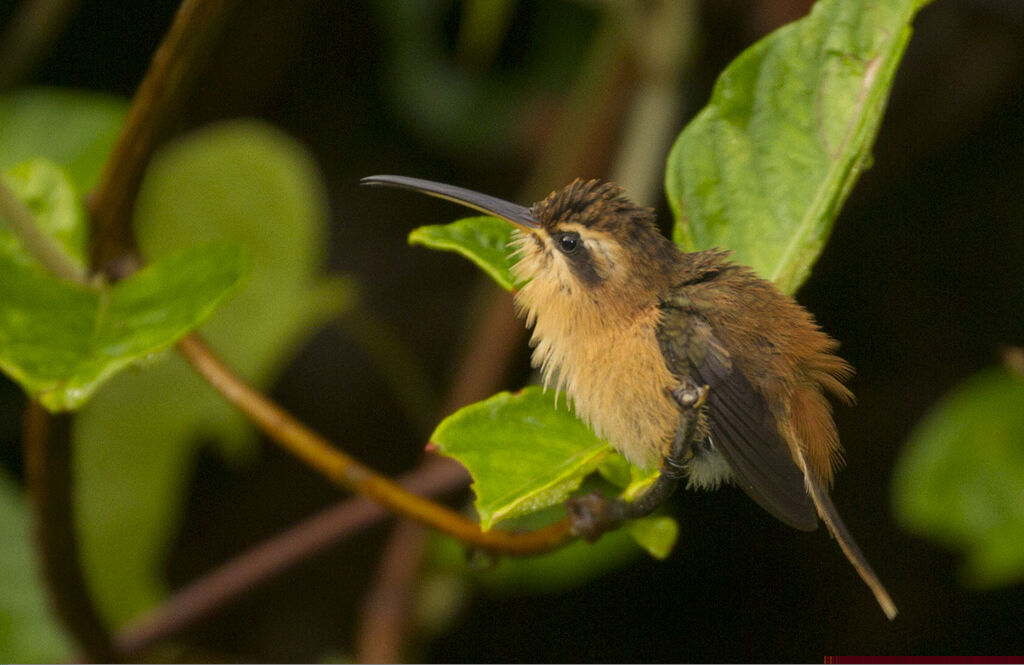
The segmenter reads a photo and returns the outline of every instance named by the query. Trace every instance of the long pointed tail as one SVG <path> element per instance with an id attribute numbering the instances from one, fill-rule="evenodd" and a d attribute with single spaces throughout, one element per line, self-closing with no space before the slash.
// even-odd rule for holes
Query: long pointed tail
<path id="1" fill-rule="evenodd" d="M 826 524 L 847 558 L 873 593 L 882 610 L 890 620 L 894 619 L 898 611 L 892 599 L 849 532 L 846 527 L 826 490 L 807 466 L 802 454 L 800 454 L 800 462 L 804 470 L 807 489 L 818 510 L 819 515 Z"/>

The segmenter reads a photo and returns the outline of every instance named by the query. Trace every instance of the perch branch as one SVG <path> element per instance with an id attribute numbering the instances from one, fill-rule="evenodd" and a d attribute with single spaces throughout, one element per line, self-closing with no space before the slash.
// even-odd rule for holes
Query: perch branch
<path id="1" fill-rule="evenodd" d="M 203 343 L 196 334 L 192 334 L 180 341 L 178 347 L 181 353 L 206 380 L 265 433 L 288 451 L 337 484 L 376 501 L 397 514 L 438 530 L 473 547 L 494 553 L 522 556 L 546 552 L 566 544 L 571 538 L 564 520 L 538 531 L 518 533 L 497 530 L 485 532 L 473 521 L 439 504 L 409 492 L 393 481 L 378 474 L 338 449 L 232 373 Z"/>

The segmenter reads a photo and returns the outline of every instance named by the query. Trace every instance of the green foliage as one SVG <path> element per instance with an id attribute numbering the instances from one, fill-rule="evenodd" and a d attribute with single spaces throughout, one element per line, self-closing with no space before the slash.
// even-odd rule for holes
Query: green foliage
<path id="1" fill-rule="evenodd" d="M 831 230 L 833 221 L 868 158 L 894 75 L 909 36 L 915 3 L 908 0 L 824 0 L 805 18 L 773 33 L 740 55 L 719 78 L 711 102 L 679 136 L 667 163 L 666 190 L 677 219 L 676 240 L 687 250 L 718 246 L 734 250 L 737 260 L 772 278 L 784 291 L 793 292 L 806 279 Z M 504 516 L 524 514 L 564 500 L 588 472 L 598 469 L 633 498 L 651 481 L 623 468 L 625 461 L 601 451 L 601 444 L 565 411 L 557 411 L 532 388 L 515 397 L 504 393 L 467 408 L 443 422 L 434 436 L 444 452 L 463 462 L 473 475 L 479 513 L 485 529 Z M 455 251 L 471 259 L 504 288 L 512 288 L 507 241 L 512 227 L 496 218 L 479 217 L 414 230 L 409 239 L 433 248 Z M 628 528 L 639 543 L 658 557 L 668 556 L 679 526 L 668 517 L 653 517 L 632 523 Z"/>
<path id="2" fill-rule="evenodd" d="M 906 527 L 964 554 L 963 576 L 968 583 L 982 588 L 1024 582 L 1024 408 L 1024 377 L 1003 369 L 989 369 L 967 380 L 942 399 L 922 421 L 909 438 L 895 471 L 893 500 L 896 514 Z"/>
<path id="3" fill-rule="evenodd" d="M 503 288 L 510 292 L 516 287 L 508 257 L 508 245 L 514 228 L 508 223 L 493 217 L 484 216 L 464 219 L 447 225 L 422 226 L 412 231 L 408 237 L 410 244 L 417 244 L 436 249 L 457 252 L 474 263 Z"/>
<path id="4" fill-rule="evenodd" d="M 676 216 L 675 239 L 688 251 L 716 247 L 733 250 L 735 261 L 750 266 L 785 292 L 793 293 L 808 276 L 831 231 L 834 219 L 859 175 L 870 161 L 870 152 L 899 61 L 909 39 L 916 3 L 911 0 L 822 0 L 807 17 L 779 29 L 741 54 L 719 77 L 710 102 L 682 132 L 670 153 L 666 174 L 666 194 Z"/>
<path id="5" fill-rule="evenodd" d="M 3 176 L 4 182 L 31 212 L 38 227 L 46 234 L 55 238 L 64 252 L 81 268 L 85 268 L 88 233 L 88 228 L 84 211 L 75 188 L 64 169 L 47 159 L 39 158 L 9 168 Z M 0 253 L 23 265 L 34 265 L 35 260 L 23 252 L 21 244 L 4 224 L 0 224 Z"/>
<path id="6" fill-rule="evenodd" d="M 7 474 L 0 473 L 0 539 L 0 614 L 0 662 L 67 662 L 71 654 L 71 643 L 48 610 L 48 600 L 42 585 L 33 547 L 29 511 L 18 486 Z"/>
<path id="7" fill-rule="evenodd" d="M 167 347 L 207 317 L 244 275 L 248 264 L 237 246 L 213 245 L 179 252 L 110 287 L 92 288 L 63 281 L 34 264 L 6 229 L 0 255 L 0 368 L 50 410 L 78 409 L 109 376 L 137 360 Z M 82 219 L 75 192 L 56 166 L 40 159 L 14 171 L 15 189 L 30 196 L 25 202 L 40 216 L 40 229 L 54 234 L 81 257 Z"/>
<path id="8" fill-rule="evenodd" d="M 0 169 L 8 169 L 14 165 L 41 157 L 45 157 L 65 168 L 78 192 L 88 192 L 96 185 L 103 165 L 118 136 L 128 108 L 123 100 L 98 93 L 50 88 L 31 88 L 0 95 Z"/>
<path id="9" fill-rule="evenodd" d="M 326 243 L 326 197 L 319 171 L 308 154 L 296 142 L 261 122 L 237 121 L 210 127 L 176 141 L 159 152 L 148 169 L 136 207 L 136 231 L 145 257 L 159 257 L 200 242 L 237 242 L 252 256 L 253 272 L 245 287 L 201 329 L 204 338 L 242 376 L 259 386 L 267 386 L 318 327 L 352 304 L 352 286 L 344 280 L 321 277 Z M 118 624 L 159 601 L 165 591 L 162 569 L 166 549 L 178 526 L 193 458 L 202 441 L 218 442 L 227 453 L 251 450 L 255 437 L 251 425 L 176 355 L 144 372 L 120 374 L 78 415 L 74 430 L 76 482 L 83 560 L 103 614 Z"/>
<path id="10" fill-rule="evenodd" d="M 460 410 L 442 422 L 430 438 L 442 452 L 462 462 L 473 476 L 477 510 L 484 530 L 500 520 L 532 513 L 562 501 L 594 470 L 602 459 L 611 453 L 607 443 L 597 437 L 565 406 L 561 409 L 552 408 L 553 399 L 537 387 L 529 387 L 516 394 L 504 392 Z"/>

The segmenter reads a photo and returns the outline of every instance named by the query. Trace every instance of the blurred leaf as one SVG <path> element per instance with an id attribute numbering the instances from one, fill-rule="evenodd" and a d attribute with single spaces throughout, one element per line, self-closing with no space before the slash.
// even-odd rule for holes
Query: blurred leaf
<path id="1" fill-rule="evenodd" d="M 0 614 L 0 661 L 5 663 L 18 662 L 68 662 L 72 655 L 72 644 L 50 611 L 48 599 L 36 561 L 29 510 L 16 483 L 6 473 L 0 472 L 0 537 Z"/>
<path id="2" fill-rule="evenodd" d="M 443 453 L 460 461 L 471 473 L 482 528 L 489 529 L 500 520 L 531 513 L 563 501 L 601 461 L 610 451 L 608 444 L 597 437 L 567 409 L 551 409 L 551 395 L 545 397 L 539 387 L 529 387 L 515 394 L 504 392 L 460 410 L 443 421 L 430 438 Z"/>
<path id="3" fill-rule="evenodd" d="M 515 281 L 511 273 L 508 245 L 514 229 L 511 224 L 493 217 L 483 216 L 463 219 L 446 225 L 423 226 L 413 230 L 409 236 L 409 244 L 418 244 L 435 249 L 457 252 L 472 261 L 507 291 L 512 291 L 515 286 Z"/>
<path id="4" fill-rule="evenodd" d="M 154 258 L 201 241 L 233 241 L 244 246 L 252 258 L 253 272 L 245 287 L 201 331 L 205 339 L 240 375 L 258 386 L 266 387 L 319 327 L 351 304 L 353 286 L 340 278 L 321 278 L 327 245 L 326 197 L 319 171 L 309 155 L 298 143 L 263 123 L 239 121 L 209 127 L 166 146 L 156 155 L 146 175 L 136 207 L 136 230 L 145 256 Z M 75 421 L 76 474 L 84 562 L 104 615 L 116 625 L 159 601 L 165 590 L 162 567 L 166 549 L 177 528 L 195 454 L 200 443 L 212 441 L 237 454 L 251 450 L 256 436 L 247 422 L 176 355 L 142 373 L 118 375 Z"/>
<path id="5" fill-rule="evenodd" d="M 870 157 L 870 149 L 881 120 L 893 78 L 911 32 L 910 23 L 916 9 L 914 0 L 821 0 L 807 17 L 781 28 L 742 53 L 718 78 L 710 103 L 681 133 L 668 158 L 665 191 L 676 218 L 674 238 L 688 251 L 717 247 L 734 250 L 736 262 L 749 266 L 790 294 L 796 290 L 808 275 L 830 232 L 835 216 Z"/>
<path id="6" fill-rule="evenodd" d="M 413 133 L 421 144 L 431 146 L 445 156 L 458 152 L 478 161 L 483 154 L 491 163 L 521 156 L 535 127 L 551 121 L 551 98 L 563 98 L 585 64 L 596 25 L 603 15 L 601 8 L 572 3 L 534 3 L 530 9 L 530 29 L 518 35 L 515 51 L 520 52 L 513 67 L 499 62 L 490 67 L 478 60 L 468 63 L 452 50 L 451 40 L 445 36 L 451 28 L 451 6 L 429 0 L 404 0 L 400 2 L 377 2 L 368 4 L 385 39 L 386 75 L 379 83 L 404 130 Z M 475 3 L 489 12 L 503 9 L 493 0 Z M 457 27 L 469 29 L 475 38 L 481 32 L 464 22 Z M 503 19 L 492 13 L 489 23 Z M 496 42 L 494 51 L 500 51 L 503 45 Z"/>
<path id="7" fill-rule="evenodd" d="M 88 192 L 96 185 L 103 165 L 119 134 L 127 111 L 127 104 L 121 99 L 97 93 L 53 88 L 28 88 L 0 95 L 0 170 L 39 157 L 45 157 L 66 168 L 78 192 Z"/>
<path id="8" fill-rule="evenodd" d="M 457 49 L 463 61 L 475 62 L 488 65 L 493 61 L 501 45 L 504 36 L 512 22 L 517 3 L 513 0 L 469 0 L 463 4 L 462 15 L 462 24 L 459 29 Z"/>
<path id="9" fill-rule="evenodd" d="M 671 552 L 675 544 L 678 534 L 678 525 L 675 519 L 667 516 L 653 515 L 631 521 L 626 525 L 626 529 L 633 539 L 652 556 L 658 559 L 666 559 Z"/>
<path id="10" fill-rule="evenodd" d="M 896 514 L 908 529 L 933 539 L 965 555 L 964 577 L 973 585 L 991 587 L 1024 581 L 1024 407 L 1024 378 L 1002 369 L 989 369 L 965 381 L 939 402 L 912 433 L 902 452 L 894 477 L 894 507 Z"/>
<path id="11" fill-rule="evenodd" d="M 32 213 L 38 227 L 45 233 L 55 238 L 66 252 L 80 267 L 85 268 L 88 231 L 84 211 L 74 186 L 62 168 L 45 159 L 35 159 L 13 167 L 3 174 L 4 182 Z M 20 243 L 4 224 L 0 222 L 0 252 L 25 265 L 31 265 L 36 262 L 33 258 L 24 254 Z"/>
<path id="12" fill-rule="evenodd" d="M 96 289 L 66 282 L 45 272 L 21 251 L 20 243 L 5 229 L 0 232 L 0 368 L 51 411 L 75 409 L 82 405 L 104 380 L 131 363 L 167 347 L 207 317 L 245 273 L 246 263 L 239 247 L 219 245 L 179 252 L 112 286 Z M 81 254 L 82 217 L 73 188 L 57 167 L 42 159 L 16 168 L 6 180 L 12 184 L 16 194 L 29 195 L 25 202 L 41 217 L 37 220 L 42 231 L 58 234 L 58 239 Z"/>

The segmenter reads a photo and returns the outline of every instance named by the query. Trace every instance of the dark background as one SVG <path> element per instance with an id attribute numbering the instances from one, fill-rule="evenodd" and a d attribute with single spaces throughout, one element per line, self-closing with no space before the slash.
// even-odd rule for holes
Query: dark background
<path id="1" fill-rule="evenodd" d="M 451 626 L 434 638 L 413 635 L 407 657 L 431 661 L 812 661 L 843 654 L 1021 654 L 1024 589 L 1018 586 L 978 593 L 959 584 L 954 555 L 905 532 L 893 523 L 889 491 L 893 466 L 905 437 L 936 399 L 963 378 L 997 361 L 1001 345 L 1024 343 L 1024 4 L 1017 0 L 938 0 L 920 14 L 874 150 L 874 166 L 864 174 L 839 218 L 831 242 L 799 296 L 858 370 L 853 386 L 859 405 L 836 412 L 848 460 L 833 494 L 837 505 L 902 612 L 890 625 L 824 529 L 808 535 L 784 528 L 735 489 L 673 498 L 681 529 L 680 543 L 665 563 L 644 559 L 568 592 L 552 595 L 474 594 Z M 360 176 L 394 172 L 451 182 L 521 202 L 525 182 L 551 146 L 550 127 L 598 23 L 599 2 L 521 2 L 492 62 L 465 63 L 455 56 L 461 3 L 421 3 L 424 19 L 411 29 L 395 27 L 394 6 L 351 2 L 246 2 L 182 116 L 181 131 L 226 117 L 264 117 L 307 145 L 323 168 L 332 200 L 331 268 L 360 278 L 368 308 L 401 331 L 444 394 L 487 288 L 469 264 L 453 256 L 406 246 L 405 235 L 416 225 L 454 220 L 459 211 L 425 198 L 358 188 Z M 361 605 L 389 526 L 381 525 L 260 587 L 179 638 L 196 649 L 189 658 L 309 660 L 351 652 Z M 246 468 L 227 468 L 212 452 L 197 459 L 187 520 L 166 571 L 173 585 L 181 585 L 216 563 L 339 498 L 339 492 L 267 443 L 257 462 Z M 274 396 L 318 430 L 390 474 L 413 467 L 421 455 L 423 433 L 405 420 L 372 362 L 328 327 L 274 388 Z M 176 8 L 175 1 L 82 1 L 48 54 L 24 81 L 132 95 Z M 713 0 L 701 5 L 694 62 L 679 85 L 688 118 L 704 104 L 717 72 L 755 39 L 808 11 L 808 2 Z M 492 86 L 503 104 L 458 107 L 456 92 L 437 85 L 435 104 L 464 119 L 436 125 L 423 98 L 397 87 L 396 54 L 419 39 L 438 62 L 478 86 Z M 0 386 L 0 426 L 4 442 L 16 442 L 23 398 L 5 379 Z M 529 379 L 526 343 L 503 382 L 512 389 Z M 608 171 L 608 150 L 598 150 L 574 175 L 600 177 Z M 21 464 L 16 445 L 4 445 L 3 460 L 12 469 Z"/>

